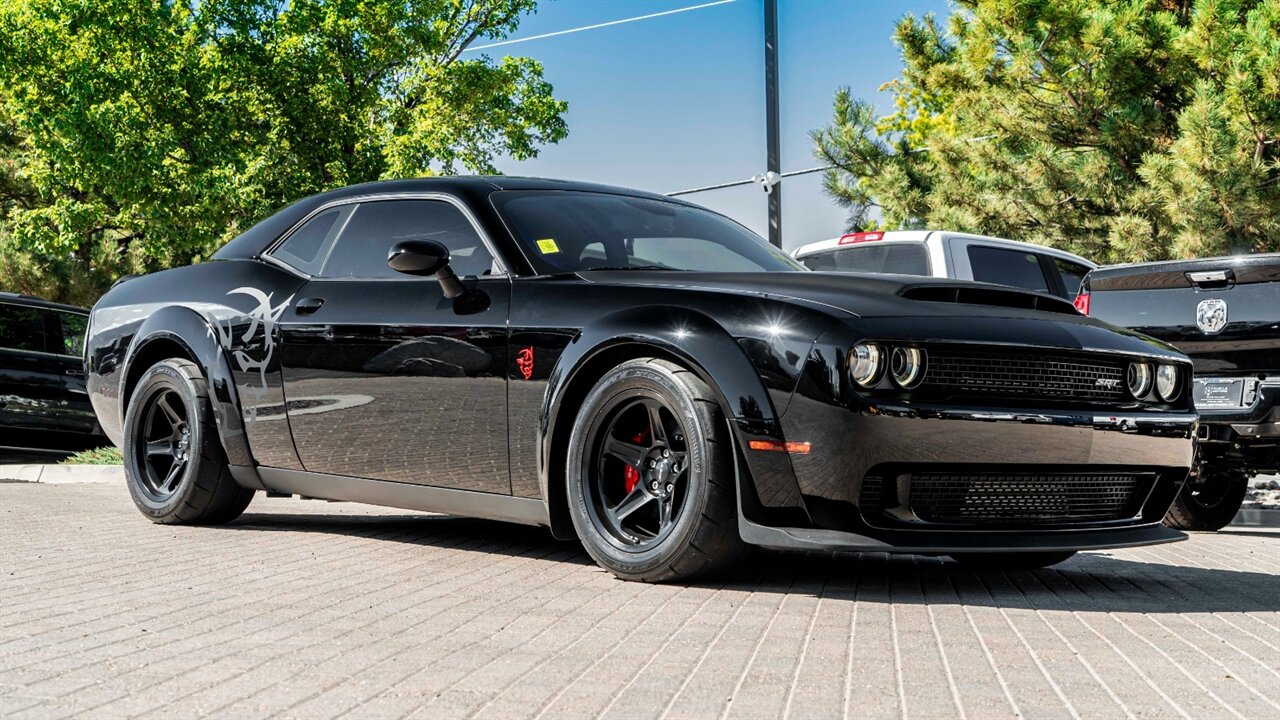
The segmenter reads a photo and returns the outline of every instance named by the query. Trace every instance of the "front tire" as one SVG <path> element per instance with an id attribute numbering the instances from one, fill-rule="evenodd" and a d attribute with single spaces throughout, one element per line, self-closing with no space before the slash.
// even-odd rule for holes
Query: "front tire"
<path id="1" fill-rule="evenodd" d="M 710 388 L 688 369 L 662 359 L 649 358 L 624 362 L 603 377 L 585 400 L 572 430 L 566 472 L 571 520 L 585 548 L 598 564 L 622 579 L 650 582 L 688 579 L 726 567 L 744 550 L 736 524 L 733 448 L 720 408 Z"/>
<path id="2" fill-rule="evenodd" d="M 123 454 L 128 486 L 135 504 L 142 513 L 154 522 L 166 524 L 224 524 L 238 517 L 252 500 L 254 492 L 235 484 L 219 441 L 206 382 L 198 366 L 186 360 L 169 359 L 152 366 L 140 378 L 126 411 Z"/>
<path id="3" fill-rule="evenodd" d="M 1236 516 L 1247 493 L 1248 481 L 1244 473 L 1216 471 L 1204 468 L 1199 482 L 1188 481 L 1182 487 L 1165 517 L 1164 524 L 1175 529 L 1194 531 L 1217 531 L 1228 525 Z"/>

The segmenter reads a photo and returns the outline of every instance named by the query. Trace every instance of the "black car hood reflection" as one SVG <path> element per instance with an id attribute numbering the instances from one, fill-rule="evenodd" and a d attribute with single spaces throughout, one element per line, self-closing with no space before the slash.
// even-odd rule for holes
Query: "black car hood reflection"
<path id="1" fill-rule="evenodd" d="M 643 286 L 714 290 L 718 292 L 737 292 L 764 297 L 768 296 L 813 302 L 859 317 L 900 317 L 938 315 L 1005 317 L 1046 317 L 1045 312 L 1023 308 L 976 304 L 918 301 L 901 297 L 901 292 L 907 288 L 928 287 L 958 287 L 987 288 L 1014 295 L 1037 297 L 1066 306 L 1063 301 L 1022 289 L 967 281 L 948 280 L 936 281 L 924 277 L 904 275 L 813 272 L 706 272 L 637 270 L 633 271 L 584 271 L 577 274 L 588 282 L 626 286 Z M 1089 322 L 1087 318 L 1071 314 L 1058 317 Z"/>

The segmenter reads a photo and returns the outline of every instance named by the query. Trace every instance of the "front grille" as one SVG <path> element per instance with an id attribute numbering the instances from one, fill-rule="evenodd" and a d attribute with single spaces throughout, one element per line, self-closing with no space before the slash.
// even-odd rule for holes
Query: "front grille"
<path id="1" fill-rule="evenodd" d="M 1012 399 L 1043 399 L 1078 400 L 1094 402 L 1121 402 L 1129 399 L 1125 381 L 1126 366 L 1123 362 L 1089 357 L 1046 357 L 1022 351 L 974 351 L 946 348 L 928 349 L 926 370 L 921 389 L 932 393 L 966 396 L 997 397 Z"/>
<path id="2" fill-rule="evenodd" d="M 1156 473 L 970 474 L 920 473 L 910 475 L 910 508 L 917 517 L 928 522 L 954 524 L 1044 524 L 1066 522 L 1095 522 L 1120 520 L 1135 517 L 1156 479 Z"/>

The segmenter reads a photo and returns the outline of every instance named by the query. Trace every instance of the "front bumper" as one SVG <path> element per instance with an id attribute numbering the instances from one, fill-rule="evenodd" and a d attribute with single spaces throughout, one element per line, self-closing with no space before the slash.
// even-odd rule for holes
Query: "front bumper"
<path id="1" fill-rule="evenodd" d="M 859 411 L 797 397 L 782 420 L 786 440 L 810 442 L 812 451 L 789 456 L 810 522 L 801 524 L 749 512 L 740 516 L 740 531 L 745 541 L 767 547 L 814 550 L 932 553 L 971 552 L 1024 552 L 1113 548 L 1177 541 L 1185 537 L 1159 524 L 1193 464 L 1198 417 L 1190 412 L 1029 411 L 1022 409 L 962 409 L 879 404 Z M 911 512 L 911 498 L 894 507 L 871 507 L 862 486 L 886 481 L 910 489 L 913 474 L 941 473 L 1045 476 L 1045 487 L 1055 488 L 1056 478 L 1066 473 L 1140 475 L 1151 482 L 1133 495 L 1127 511 L 1104 520 L 1063 518 L 1026 520 L 965 518 L 964 522 L 926 521 Z"/>
<path id="2" fill-rule="evenodd" d="M 1026 531 L 1016 533 L 881 531 L 875 536 L 828 529 L 771 527 L 753 522 L 739 513 L 739 532 L 744 542 L 762 547 L 783 550 L 813 552 L 878 552 L 927 554 L 1074 551 L 1109 549 L 1142 546 L 1175 542 L 1187 539 L 1185 534 L 1158 524 L 1129 527 L 1070 532 Z"/>

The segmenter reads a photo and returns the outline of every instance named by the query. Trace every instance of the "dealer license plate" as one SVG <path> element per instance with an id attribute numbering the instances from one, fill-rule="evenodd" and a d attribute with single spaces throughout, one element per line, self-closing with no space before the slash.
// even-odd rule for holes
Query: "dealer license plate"
<path id="1" fill-rule="evenodd" d="M 1232 379 L 1228 378 L 1216 379 L 1196 378 L 1193 385 L 1193 398 L 1195 406 L 1200 409 L 1241 408 L 1243 403 L 1244 379 L 1238 378 Z"/>

